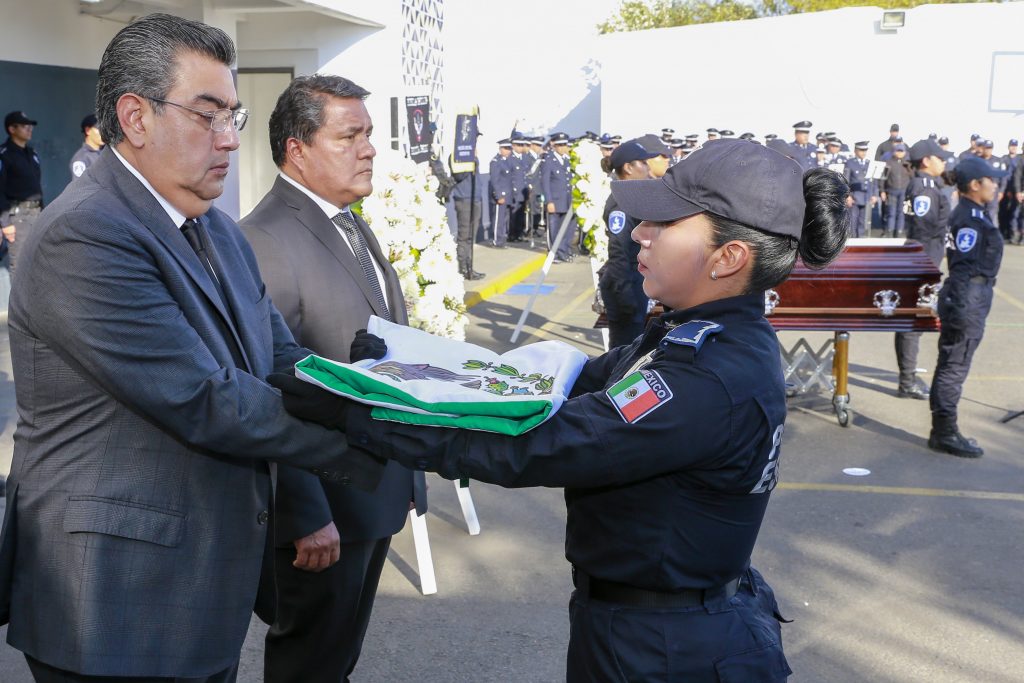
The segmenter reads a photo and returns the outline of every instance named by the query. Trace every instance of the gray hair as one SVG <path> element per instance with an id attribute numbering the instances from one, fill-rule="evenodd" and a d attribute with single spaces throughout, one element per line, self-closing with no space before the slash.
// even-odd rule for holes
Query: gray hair
<path id="1" fill-rule="evenodd" d="M 106 48 L 99 67 L 96 97 L 96 112 L 99 128 L 107 144 L 116 145 L 124 139 L 124 133 L 118 120 L 116 105 L 121 96 L 130 93 L 149 99 L 165 99 L 177 79 L 178 55 L 186 51 L 204 55 L 228 66 L 233 65 L 236 57 L 233 43 L 224 31 L 206 24 L 167 14 L 155 13 L 141 18 L 119 31 Z M 162 112 L 163 104 L 153 102 L 155 111 Z"/>
<path id="2" fill-rule="evenodd" d="M 295 78 L 280 96 L 269 121 L 269 136 L 273 161 L 280 168 L 285 163 L 287 139 L 294 138 L 310 145 L 314 136 L 324 123 L 324 109 L 330 97 L 366 99 L 370 92 L 341 76 L 314 74 L 314 75 Z"/>

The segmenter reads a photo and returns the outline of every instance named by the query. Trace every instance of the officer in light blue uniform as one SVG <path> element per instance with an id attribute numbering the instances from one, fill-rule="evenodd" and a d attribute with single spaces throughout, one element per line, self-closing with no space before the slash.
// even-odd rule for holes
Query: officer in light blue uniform
<path id="1" fill-rule="evenodd" d="M 816 163 L 816 145 L 809 141 L 810 132 L 812 125 L 810 121 L 805 120 L 797 122 L 793 125 L 794 131 L 794 141 L 789 144 L 793 148 L 792 158 L 799 163 L 805 171 L 815 167 Z"/>
<path id="2" fill-rule="evenodd" d="M 513 198 L 512 169 L 509 159 L 512 153 L 512 145 L 510 139 L 505 138 L 498 142 L 499 150 L 489 163 L 489 186 L 491 202 L 492 245 L 501 248 L 506 248 L 511 215 L 510 208 Z"/>
<path id="3" fill-rule="evenodd" d="M 1005 170 L 997 169 L 979 157 L 967 157 L 959 162 L 956 172 L 960 200 L 949 221 L 951 241 L 946 253 L 949 273 L 939 294 L 938 308 L 941 324 L 938 358 L 931 389 L 930 404 L 932 415 L 932 428 L 928 443 L 931 449 L 961 457 L 976 458 L 983 455 L 983 449 L 959 432 L 957 406 L 975 353 L 983 336 L 986 318 L 992 305 L 993 290 L 1003 254 L 1003 240 L 984 207 L 997 194 L 999 181 L 1007 174 Z"/>
<path id="4" fill-rule="evenodd" d="M 573 215 L 571 181 L 571 173 L 569 156 L 569 138 L 564 132 L 553 133 L 549 141 L 551 148 L 541 167 L 541 185 L 546 203 L 546 218 L 548 226 L 548 239 L 549 249 L 554 246 L 556 250 L 555 263 L 568 262 L 573 258 L 571 246 L 575 241 L 576 221 Z M 555 239 L 568 214 L 568 228 L 561 241 L 555 246 Z"/>
<path id="5" fill-rule="evenodd" d="M 847 205 L 850 210 L 850 219 L 849 228 L 851 237 L 862 237 L 870 234 L 866 225 L 869 216 L 868 210 L 876 205 L 878 197 L 874 181 L 869 178 L 868 171 L 870 162 L 867 158 L 867 152 L 870 144 L 866 141 L 855 142 L 855 157 L 845 162 L 843 174 L 850 188 L 850 196 L 847 200 Z"/>
<path id="6" fill-rule="evenodd" d="M 528 140 L 520 132 L 514 132 L 511 138 L 512 148 L 512 154 L 506 159 L 510 166 L 510 176 L 512 188 L 512 194 L 509 208 L 510 214 L 509 241 L 514 242 L 522 241 L 526 234 L 526 210 L 529 163 L 525 156 L 529 149 Z"/>

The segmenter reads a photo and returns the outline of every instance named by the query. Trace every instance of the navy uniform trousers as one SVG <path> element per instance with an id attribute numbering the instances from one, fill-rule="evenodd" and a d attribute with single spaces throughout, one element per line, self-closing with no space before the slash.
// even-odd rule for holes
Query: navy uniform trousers
<path id="1" fill-rule="evenodd" d="M 132 678 L 104 676 L 91 676 L 63 670 L 53 667 L 26 655 L 26 660 L 31 674 L 36 683 L 234 683 L 237 679 L 237 664 L 210 676 L 197 678 L 137 677 Z"/>
<path id="2" fill-rule="evenodd" d="M 576 230 L 576 218 L 573 212 L 570 211 L 569 225 L 563 238 L 557 247 L 556 253 L 556 257 L 561 260 L 569 260 L 572 254 L 571 247 L 575 240 Z M 547 213 L 548 231 L 548 247 L 550 251 L 567 213 Z"/>
<path id="3" fill-rule="evenodd" d="M 646 683 L 719 683 L 726 681 L 741 683 L 779 683 L 786 680 L 791 671 L 779 646 L 781 641 L 780 614 L 773 591 L 754 568 L 749 568 L 741 578 L 738 590 L 731 598 L 721 595 L 706 597 L 703 604 L 690 607 L 656 608 L 628 607 L 589 598 L 580 587 L 573 594 L 570 604 L 570 638 L 567 662 L 567 683 L 617 683 L 623 681 L 642 681 Z"/>
<path id="4" fill-rule="evenodd" d="M 994 284 L 990 279 L 978 277 L 971 280 L 968 285 L 966 315 L 963 329 L 955 329 L 948 324 L 943 324 L 938 343 L 939 354 L 930 393 L 930 408 L 934 417 L 947 418 L 957 418 L 957 404 L 961 397 L 963 384 L 968 375 L 973 357 L 983 337 L 986 318 L 991 308 Z M 941 320 L 943 308 L 940 300 L 939 312 Z"/>

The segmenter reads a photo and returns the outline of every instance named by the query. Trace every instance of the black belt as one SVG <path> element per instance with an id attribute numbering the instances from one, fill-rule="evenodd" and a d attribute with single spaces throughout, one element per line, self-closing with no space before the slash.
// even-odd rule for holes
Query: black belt
<path id="1" fill-rule="evenodd" d="M 979 276 L 974 276 L 969 279 L 969 282 L 976 284 L 982 284 L 994 286 L 996 283 L 996 277 L 990 277 L 978 275 Z"/>
<path id="2" fill-rule="evenodd" d="M 734 579 L 723 586 L 706 589 L 685 589 L 675 592 L 664 592 L 648 590 L 619 583 L 593 578 L 573 566 L 573 583 L 582 595 L 592 599 L 626 606 L 644 608 L 671 608 L 700 606 L 711 600 L 731 598 L 737 591 L 740 579 Z"/>

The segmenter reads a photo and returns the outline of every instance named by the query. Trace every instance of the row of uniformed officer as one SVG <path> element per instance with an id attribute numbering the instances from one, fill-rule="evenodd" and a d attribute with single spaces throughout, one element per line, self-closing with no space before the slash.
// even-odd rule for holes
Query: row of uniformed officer
<path id="1" fill-rule="evenodd" d="M 489 193 L 492 206 L 492 244 L 497 247 L 505 248 L 508 237 L 508 231 L 510 223 L 510 214 L 513 198 L 512 165 L 507 161 L 512 153 L 512 142 L 507 138 L 498 141 L 498 151 L 489 163 Z"/>

